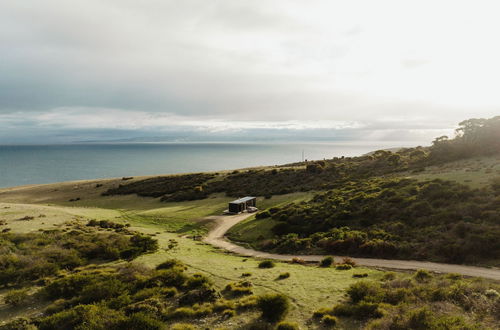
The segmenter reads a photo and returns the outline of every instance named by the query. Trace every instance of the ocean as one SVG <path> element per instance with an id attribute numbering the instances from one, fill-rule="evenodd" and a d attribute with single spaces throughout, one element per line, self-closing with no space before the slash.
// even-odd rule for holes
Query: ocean
<path id="1" fill-rule="evenodd" d="M 399 146 L 392 143 L 374 143 L 370 144 L 348 143 L 118 143 L 114 144 L 79 144 L 57 145 L 0 145 L 0 187 L 6 187 L 67 181 L 115 177 L 182 173 L 225 170 L 264 165 L 275 165 L 301 161 L 303 152 L 305 159 L 315 160 L 340 156 L 356 156 L 378 149 Z"/>

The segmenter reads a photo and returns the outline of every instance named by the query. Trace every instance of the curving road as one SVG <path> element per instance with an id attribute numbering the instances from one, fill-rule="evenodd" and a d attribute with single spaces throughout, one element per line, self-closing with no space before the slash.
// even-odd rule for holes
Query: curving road
<path id="1" fill-rule="evenodd" d="M 320 255 L 289 255 L 269 253 L 246 248 L 233 243 L 227 240 L 224 236 L 231 227 L 251 216 L 253 214 L 242 213 L 242 214 L 231 216 L 214 216 L 206 219 L 213 220 L 215 224 L 204 239 L 204 242 L 237 254 L 245 256 L 279 260 L 290 260 L 294 257 L 298 257 L 306 261 L 319 261 L 326 256 Z M 500 280 L 500 269 L 471 266 L 407 260 L 395 260 L 364 258 L 352 258 L 358 265 L 401 270 L 410 270 L 425 269 L 433 272 L 442 273 L 457 273 L 462 275 L 486 278 L 496 280 Z"/>

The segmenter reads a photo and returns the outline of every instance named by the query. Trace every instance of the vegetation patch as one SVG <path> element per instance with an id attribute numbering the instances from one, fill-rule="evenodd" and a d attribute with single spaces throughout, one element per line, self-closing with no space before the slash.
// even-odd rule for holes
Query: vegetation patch
<path id="1" fill-rule="evenodd" d="M 96 231 L 85 226 L 76 226 L 71 231 L 49 230 L 33 233 L 22 234 L 18 233 L 0 233 L 0 285 L 6 286 L 40 279 L 47 276 L 52 276 L 61 270 L 71 270 L 87 264 L 94 259 L 108 260 L 131 259 L 145 253 L 156 251 L 158 247 L 157 241 L 148 236 L 134 232 L 120 233 Z"/>

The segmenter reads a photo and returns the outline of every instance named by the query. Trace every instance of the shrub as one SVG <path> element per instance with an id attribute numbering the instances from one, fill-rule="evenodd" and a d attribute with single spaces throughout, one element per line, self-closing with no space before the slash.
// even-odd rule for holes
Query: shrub
<path id="1" fill-rule="evenodd" d="M 182 295 L 179 299 L 179 305 L 192 305 L 197 303 L 212 302 L 219 298 L 220 295 L 217 293 L 215 289 L 211 288 L 204 287 L 199 289 L 189 291 Z"/>
<path id="2" fill-rule="evenodd" d="M 303 265 L 307 263 L 306 262 L 304 259 L 296 257 L 294 257 L 291 259 L 291 263 L 295 264 L 299 264 Z"/>
<path id="3" fill-rule="evenodd" d="M 340 264 L 336 266 L 336 269 L 339 270 L 348 270 L 352 269 L 352 266 L 348 264 Z"/>
<path id="4" fill-rule="evenodd" d="M 270 212 L 266 210 L 267 211 L 264 211 L 257 213 L 255 217 L 257 218 L 255 219 L 262 219 L 271 217 L 271 213 Z"/>
<path id="5" fill-rule="evenodd" d="M 329 315 L 324 315 L 321 319 L 321 321 L 325 326 L 329 327 L 333 327 L 338 324 L 338 320 L 335 316 Z"/>
<path id="6" fill-rule="evenodd" d="M 355 303 L 359 302 L 366 298 L 368 296 L 372 296 L 376 295 L 379 290 L 379 287 L 374 284 L 371 283 L 366 281 L 360 281 L 351 285 L 347 290 L 347 294 L 352 302 Z"/>
<path id="7" fill-rule="evenodd" d="M 293 322 L 281 321 L 283 322 L 278 323 L 276 327 L 276 330 L 298 330 L 300 329 L 297 323 Z"/>
<path id="8" fill-rule="evenodd" d="M 271 268 L 275 267 L 275 263 L 271 260 L 263 260 L 265 261 L 261 261 L 258 265 L 259 268 L 263 268 L 263 269 L 267 268 Z"/>
<path id="9" fill-rule="evenodd" d="M 432 275 L 427 270 L 419 269 L 414 275 L 415 280 L 416 280 L 419 282 L 424 282 L 432 278 Z"/>
<path id="10" fill-rule="evenodd" d="M 227 309 L 222 312 L 222 316 L 225 318 L 231 318 L 235 316 L 236 316 L 236 311 L 231 309 Z"/>
<path id="11" fill-rule="evenodd" d="M 338 304 L 333 307 L 332 314 L 337 316 L 352 317 L 360 320 L 370 318 L 378 318 L 383 316 L 383 314 L 379 307 L 379 303 L 371 303 L 363 301 L 357 304 Z"/>
<path id="12" fill-rule="evenodd" d="M 251 283 L 247 281 L 242 281 L 244 282 L 232 283 L 227 284 L 223 291 L 231 295 L 232 296 L 238 296 L 249 295 L 253 293 L 251 288 L 252 284 Z"/>
<path id="13" fill-rule="evenodd" d="M 368 277 L 368 274 L 366 273 L 363 273 L 359 274 L 353 274 L 352 277 L 355 278 L 363 278 Z"/>
<path id="14" fill-rule="evenodd" d="M 188 276 L 184 274 L 182 269 L 177 268 L 162 270 L 157 271 L 155 275 L 149 279 L 147 285 L 150 286 L 159 286 L 172 287 L 181 288 L 187 280 Z"/>
<path id="15" fill-rule="evenodd" d="M 283 273 L 279 274 L 278 279 L 281 280 L 285 279 L 290 277 L 290 273 L 288 272 Z"/>
<path id="16" fill-rule="evenodd" d="M 228 309 L 235 309 L 235 303 L 232 301 L 224 299 L 220 299 L 216 301 L 212 306 L 214 312 L 221 312 Z"/>
<path id="17" fill-rule="evenodd" d="M 313 312 L 313 318 L 321 318 L 325 315 L 329 315 L 333 313 L 333 312 L 332 308 L 320 308 L 320 309 Z"/>
<path id="18" fill-rule="evenodd" d="M 248 277 L 252 276 L 252 273 L 246 272 L 244 273 L 242 273 L 241 277 Z"/>
<path id="19" fill-rule="evenodd" d="M 106 329 L 115 327 L 125 321 L 127 321 L 123 313 L 102 306 L 92 305 L 80 305 L 71 309 L 63 311 L 41 319 L 39 321 L 38 326 L 40 330 L 65 329 Z"/>
<path id="20" fill-rule="evenodd" d="M 7 293 L 4 298 L 5 303 L 10 305 L 13 306 L 18 306 L 22 304 L 27 300 L 28 296 L 28 289 L 20 289 L 16 290 L 12 290 Z"/>
<path id="21" fill-rule="evenodd" d="M 334 264 L 334 258 L 330 256 L 323 258 L 320 262 L 320 267 L 329 267 Z"/>
<path id="22" fill-rule="evenodd" d="M 282 320 L 287 314 L 289 310 L 290 306 L 289 299 L 285 295 L 281 294 L 268 294 L 258 297 L 257 305 L 262 313 L 262 318 L 270 322 L 276 322 Z"/>
<path id="23" fill-rule="evenodd" d="M 181 307 L 176 309 L 167 316 L 169 318 L 173 319 L 194 318 L 196 314 L 195 310 L 189 307 Z"/>
<path id="24" fill-rule="evenodd" d="M 352 258 L 346 257 L 345 256 L 342 260 L 342 264 L 352 265 L 350 266 L 354 267 L 356 266 L 356 263 Z"/>
<path id="25" fill-rule="evenodd" d="M 175 259 L 169 259 L 164 262 L 160 264 L 157 266 L 156 267 L 157 270 L 168 269 L 170 269 L 176 267 L 183 268 L 185 267 L 183 263 L 179 260 Z"/>
<path id="26" fill-rule="evenodd" d="M 192 277 L 188 278 L 188 279 L 185 284 L 185 285 L 188 289 L 192 289 L 205 287 L 209 287 L 211 284 L 211 280 L 207 277 L 201 274 L 194 274 Z"/>
<path id="27" fill-rule="evenodd" d="M 238 300 L 236 304 L 236 309 L 241 311 L 251 309 L 257 307 L 258 303 L 258 297 L 251 295 L 253 296 L 247 296 Z"/>
<path id="28" fill-rule="evenodd" d="M 162 330 L 167 329 L 166 325 L 162 322 L 153 316 L 146 313 L 139 312 L 141 313 L 135 313 L 129 316 L 127 320 L 120 324 L 119 328 L 124 329 L 131 329 L 152 330 Z"/>

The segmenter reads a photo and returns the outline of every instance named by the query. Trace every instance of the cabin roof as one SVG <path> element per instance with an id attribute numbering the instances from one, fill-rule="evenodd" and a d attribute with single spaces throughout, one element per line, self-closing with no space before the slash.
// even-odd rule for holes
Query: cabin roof
<path id="1" fill-rule="evenodd" d="M 235 200 L 229 203 L 232 204 L 239 204 L 247 202 L 256 198 L 257 197 L 248 196 L 246 197 L 245 197 Z"/>

